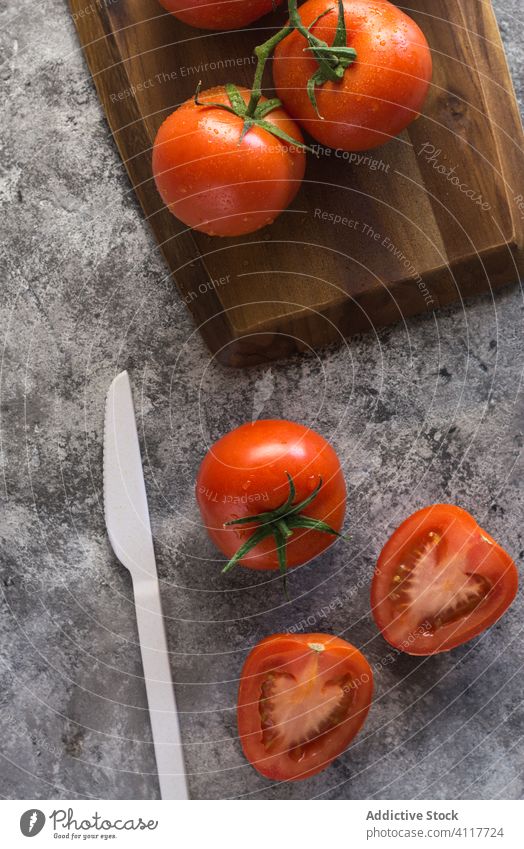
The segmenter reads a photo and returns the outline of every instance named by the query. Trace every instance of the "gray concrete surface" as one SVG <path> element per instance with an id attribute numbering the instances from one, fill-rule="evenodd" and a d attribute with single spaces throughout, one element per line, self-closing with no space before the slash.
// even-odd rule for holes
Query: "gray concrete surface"
<path id="1" fill-rule="evenodd" d="M 521 798 L 523 794 L 522 700 L 522 593 L 507 615 L 488 633 L 448 655 L 431 659 L 393 658 L 370 619 L 366 583 L 387 534 L 411 511 L 436 500 L 458 502 L 471 511 L 522 565 L 524 550 L 522 523 L 522 292 L 518 286 L 455 308 L 350 342 L 349 346 L 247 372 L 229 372 L 211 362 L 187 315 L 181 311 L 153 240 L 132 195 L 81 56 L 63 0 L 2 0 L 0 6 L 3 106 L 0 194 L 2 228 L 0 517 L 0 795 L 9 798 L 155 798 L 158 794 L 128 575 L 113 559 L 105 534 L 101 498 L 101 444 L 104 395 L 115 372 L 127 366 L 134 380 L 171 655 L 193 797 L 316 798 Z M 238 570 L 228 583 L 220 575 L 217 554 L 199 526 L 191 487 L 207 443 L 251 416 L 253 408 L 264 417 L 283 416 L 309 423 L 331 438 L 345 463 L 350 486 L 348 508 L 349 546 L 338 545 L 290 578 L 292 602 L 285 604 L 279 583 Z M 377 676 L 376 699 L 365 731 L 336 763 L 316 778 L 294 785 L 271 785 L 245 762 L 235 736 L 236 678 L 248 649 L 263 636 L 295 625 L 310 616 L 317 629 L 344 635 L 384 669 Z M 494 0 L 519 97 L 523 95 L 522 9 L 519 0 Z"/>

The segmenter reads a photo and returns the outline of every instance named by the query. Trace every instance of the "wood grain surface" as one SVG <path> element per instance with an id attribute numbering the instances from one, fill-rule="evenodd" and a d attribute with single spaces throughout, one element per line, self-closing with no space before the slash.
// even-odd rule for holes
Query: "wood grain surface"
<path id="1" fill-rule="evenodd" d="M 210 349 L 226 365 L 243 366 L 282 357 L 299 350 L 315 349 L 334 340 L 406 319 L 413 315 L 516 281 L 523 266 L 523 139 L 520 119 L 496 21 L 490 3 L 477 0 L 415 0 L 405 8 L 423 28 L 433 52 L 435 76 L 423 114 L 402 136 L 371 152 L 352 155 L 324 148 L 309 158 L 304 184 L 292 206 L 269 227 L 245 238 L 219 239 L 189 231 L 163 207 L 151 177 L 151 147 L 160 122 L 193 92 L 201 79 L 204 88 L 229 81 L 249 85 L 253 74 L 252 48 L 283 23 L 286 14 L 280 11 L 239 32 L 213 33 L 192 29 L 165 13 L 155 0 L 69 0 L 73 16 L 93 79 L 130 180 L 163 252 L 180 294 Z M 270 71 L 265 80 L 270 92 Z"/>

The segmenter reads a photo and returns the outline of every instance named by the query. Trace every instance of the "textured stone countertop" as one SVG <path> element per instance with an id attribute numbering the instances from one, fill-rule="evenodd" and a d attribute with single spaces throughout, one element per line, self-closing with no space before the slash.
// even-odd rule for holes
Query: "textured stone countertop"
<path id="1" fill-rule="evenodd" d="M 522 291 L 518 286 L 411 322 L 401 326 L 350 341 L 351 346 L 243 372 L 227 370 L 213 363 L 182 309 L 151 234 L 134 199 L 79 50 L 64 0 L 4 0 L 0 8 L 4 102 L 0 178 L 3 232 L 1 312 L 0 647 L 0 796 L 11 798 L 156 798 L 158 792 L 128 573 L 114 560 L 105 533 L 101 496 L 103 399 L 112 377 L 124 367 L 133 375 L 173 671 L 193 797 L 316 798 L 522 798 L 523 790 L 522 662 L 524 655 L 522 591 L 507 615 L 491 630 L 455 652 L 430 659 L 392 656 L 369 616 L 368 579 L 384 540 L 404 516 L 429 503 L 446 500 L 464 505 L 521 563 L 524 555 L 522 465 Z M 309 421 L 330 438 L 344 461 L 349 485 L 348 526 L 353 538 L 290 577 L 291 602 L 285 603 L 280 582 L 239 570 L 227 582 L 220 576 L 218 555 L 197 522 L 193 480 L 207 443 L 254 415 Z M 376 675 L 376 699 L 364 732 L 328 770 L 304 783 L 276 786 L 261 778 L 244 760 L 236 736 L 235 703 L 238 672 L 249 648 L 265 635 L 295 626 L 308 617 L 316 629 L 341 634 L 364 650 L 371 663 L 384 668 Z M 520 0 L 494 0 L 518 95 L 523 96 L 522 10 Z"/>

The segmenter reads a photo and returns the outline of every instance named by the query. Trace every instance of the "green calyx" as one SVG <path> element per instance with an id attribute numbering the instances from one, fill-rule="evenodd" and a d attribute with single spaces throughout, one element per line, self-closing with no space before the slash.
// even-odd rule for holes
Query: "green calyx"
<path id="1" fill-rule="evenodd" d="M 318 64 L 318 68 L 307 82 L 307 91 L 309 99 L 317 114 L 321 119 L 316 99 L 316 87 L 322 85 L 328 81 L 337 82 L 341 81 L 347 68 L 357 59 L 357 52 L 352 48 L 347 46 L 347 34 L 345 22 L 343 0 L 338 0 L 338 17 L 335 37 L 331 46 L 311 33 L 311 29 L 317 22 L 321 18 L 330 11 L 329 9 L 321 13 L 306 29 L 300 18 L 297 7 L 297 0 L 289 0 L 290 22 L 297 31 L 301 33 L 309 44 L 303 49 L 312 53 Z"/>
<path id="2" fill-rule="evenodd" d="M 279 507 L 274 510 L 229 521 L 224 526 L 258 525 L 251 535 L 230 560 L 223 569 L 223 573 L 227 573 L 245 556 L 265 539 L 272 536 L 275 540 L 280 572 L 285 579 L 287 572 L 286 544 L 296 529 L 316 530 L 338 537 L 342 536 L 335 530 L 323 521 L 304 515 L 303 511 L 314 501 L 322 486 L 321 478 L 312 493 L 306 499 L 295 505 L 296 490 L 292 477 L 286 472 L 289 485 L 289 494 L 285 502 Z"/>
<path id="3" fill-rule="evenodd" d="M 199 81 L 194 97 L 195 104 L 199 106 L 209 106 L 222 109 L 242 118 L 243 124 L 239 139 L 239 145 L 251 128 L 256 126 L 268 132 L 282 141 L 308 151 L 312 151 L 304 143 L 293 138 L 265 118 L 272 111 L 282 105 L 278 98 L 273 98 L 261 104 L 263 74 L 268 60 L 272 55 L 277 45 L 296 29 L 307 40 L 307 46 L 303 50 L 311 52 L 318 64 L 318 68 L 307 82 L 307 91 L 309 99 L 316 113 L 320 117 L 316 100 L 316 88 L 328 81 L 340 82 L 346 70 L 357 58 L 356 50 L 347 46 L 347 35 L 344 14 L 343 0 L 338 0 L 338 18 L 334 41 L 332 46 L 312 34 L 311 29 L 330 9 L 326 9 L 306 28 L 302 22 L 297 7 L 297 0 L 288 0 L 289 23 L 266 41 L 255 48 L 257 63 L 250 99 L 247 104 L 236 86 L 229 83 L 224 86 L 229 100 L 229 104 L 199 100 L 201 85 Z"/>
<path id="4" fill-rule="evenodd" d="M 239 90 L 234 84 L 228 83 L 224 85 L 229 101 L 229 105 L 212 101 L 199 101 L 201 85 L 199 81 L 194 97 L 195 104 L 204 107 L 213 107 L 222 109 L 244 120 L 238 143 L 241 144 L 242 140 L 252 127 L 257 126 L 283 141 L 300 148 L 307 149 L 304 143 L 293 138 L 279 127 L 264 118 L 271 112 L 282 105 L 278 97 L 259 103 L 261 94 L 253 106 L 253 93 L 247 105 Z"/>

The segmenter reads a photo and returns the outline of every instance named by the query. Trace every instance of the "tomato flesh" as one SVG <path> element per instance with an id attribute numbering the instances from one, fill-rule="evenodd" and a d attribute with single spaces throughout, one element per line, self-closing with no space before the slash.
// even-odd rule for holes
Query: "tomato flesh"
<path id="1" fill-rule="evenodd" d="M 323 680 L 323 676 L 317 674 L 317 664 L 312 663 L 311 680 L 302 681 L 287 673 L 269 672 L 261 686 L 261 694 L 259 705 L 263 742 L 267 751 L 278 749 L 288 751 L 289 757 L 299 761 L 305 754 L 305 746 L 323 734 L 331 730 L 347 718 L 354 692 L 351 688 L 351 675 L 344 675 L 337 679 Z"/>
<path id="2" fill-rule="evenodd" d="M 466 558 L 462 552 L 452 556 L 445 550 L 440 557 L 439 548 L 443 538 L 436 531 L 430 531 L 415 549 L 404 558 L 405 562 L 399 565 L 392 579 L 390 597 L 398 611 L 409 609 L 410 615 L 414 621 L 428 620 L 429 630 L 434 630 L 471 612 L 485 600 L 491 588 L 491 582 L 483 575 L 468 574 Z"/>
<path id="3" fill-rule="evenodd" d="M 323 769 L 344 750 L 364 723 L 371 702 L 372 690 L 372 672 L 367 662 L 358 650 L 342 639 L 323 634 L 275 635 L 259 643 L 249 655 L 242 672 L 238 702 L 238 717 L 240 737 L 244 752 L 254 767 L 268 778 L 290 780 L 307 778 Z"/>
<path id="4" fill-rule="evenodd" d="M 380 555 L 372 586 L 372 604 L 374 617 L 387 641 L 409 653 L 423 655 L 449 650 L 482 632 L 504 613 L 516 594 L 518 583 L 517 570 L 509 555 L 484 531 L 466 511 L 451 505 L 434 505 L 411 516 L 393 535 Z"/>

